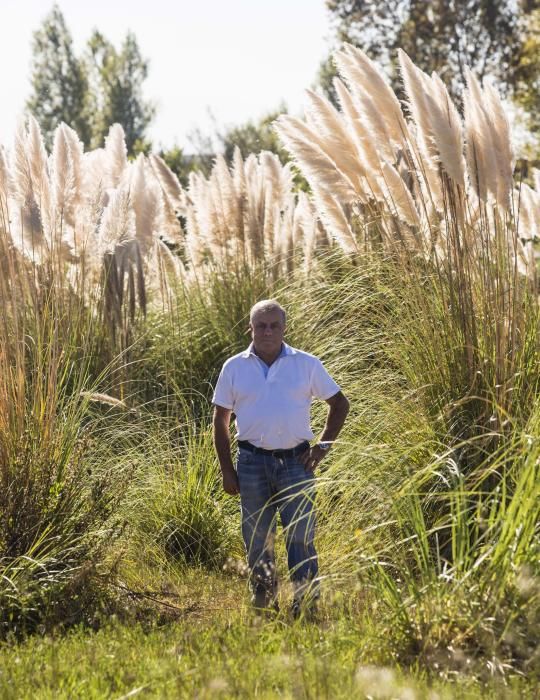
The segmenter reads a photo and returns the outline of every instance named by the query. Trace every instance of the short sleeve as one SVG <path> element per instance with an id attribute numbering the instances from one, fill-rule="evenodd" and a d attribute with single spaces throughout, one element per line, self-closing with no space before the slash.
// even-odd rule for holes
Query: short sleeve
<path id="1" fill-rule="evenodd" d="M 233 390 L 230 372 L 226 365 L 224 365 L 218 378 L 212 400 L 212 403 L 232 411 L 234 403 Z"/>
<path id="2" fill-rule="evenodd" d="M 314 365 L 311 376 L 311 392 L 313 397 L 326 400 L 340 391 L 340 387 L 332 378 L 324 367 L 321 361 L 317 359 Z"/>

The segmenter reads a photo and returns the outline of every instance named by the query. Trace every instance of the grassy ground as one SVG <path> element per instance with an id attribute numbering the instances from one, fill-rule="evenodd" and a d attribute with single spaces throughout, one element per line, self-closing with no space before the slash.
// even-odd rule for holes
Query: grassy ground
<path id="1" fill-rule="evenodd" d="M 235 697 L 286 698 L 402 698 L 406 700 L 491 697 L 510 698 L 534 697 L 534 688 L 522 679 L 488 680 L 482 684 L 458 673 L 438 674 L 435 669 L 431 678 L 416 669 L 399 669 L 390 663 L 375 665 L 373 639 L 376 630 L 358 608 L 358 599 L 345 606 L 343 596 L 333 597 L 327 590 L 317 622 L 293 621 L 285 611 L 271 620 L 261 619 L 251 613 L 244 581 L 236 577 L 192 570 L 168 592 L 171 608 L 163 609 L 158 623 L 147 619 L 127 625 L 111 618 L 96 632 L 78 628 L 65 636 L 33 636 L 20 645 L 4 644 L 0 649 L 0 697 L 6 700 L 28 698 L 117 698 L 126 697 L 193 698 Z"/>

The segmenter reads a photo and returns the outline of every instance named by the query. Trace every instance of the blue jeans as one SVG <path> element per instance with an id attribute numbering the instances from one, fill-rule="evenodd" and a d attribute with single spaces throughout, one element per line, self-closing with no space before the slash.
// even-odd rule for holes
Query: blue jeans
<path id="1" fill-rule="evenodd" d="M 240 490 L 242 517 L 242 533 L 247 555 L 254 601 L 256 605 L 267 604 L 275 597 L 277 590 L 274 550 L 277 515 L 279 513 L 285 536 L 289 571 L 295 590 L 295 597 L 299 600 L 309 591 L 314 596 L 318 595 L 313 582 L 318 572 L 317 554 L 314 546 L 315 524 L 314 502 L 315 498 L 315 476 L 295 457 L 284 458 L 254 453 L 240 447 L 237 462 L 237 471 Z"/>

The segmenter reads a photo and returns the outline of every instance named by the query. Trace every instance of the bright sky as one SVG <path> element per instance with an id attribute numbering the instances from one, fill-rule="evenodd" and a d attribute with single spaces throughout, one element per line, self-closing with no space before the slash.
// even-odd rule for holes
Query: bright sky
<path id="1" fill-rule="evenodd" d="M 149 133 L 155 144 L 169 146 L 176 142 L 189 149 L 187 135 L 196 128 L 209 135 L 215 130 L 208 113 L 209 108 L 220 127 L 258 118 L 284 101 L 292 112 L 301 110 L 304 88 L 312 86 L 320 62 L 328 53 L 331 35 L 330 18 L 322 0 L 58 0 L 79 53 L 95 26 L 118 47 L 129 28 L 136 34 L 143 56 L 150 60 L 150 69 L 144 93 L 157 104 L 157 114 Z M 18 116 L 22 113 L 29 90 L 32 33 L 52 7 L 52 0 L 0 0 L 0 143 L 11 144 Z"/>

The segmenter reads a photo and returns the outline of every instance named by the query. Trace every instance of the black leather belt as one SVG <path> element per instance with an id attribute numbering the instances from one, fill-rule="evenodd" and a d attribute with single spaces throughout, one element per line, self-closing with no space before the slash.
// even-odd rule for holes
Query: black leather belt
<path id="1" fill-rule="evenodd" d="M 274 450 L 257 447 L 247 441 L 241 440 L 243 441 L 238 441 L 238 446 L 255 454 L 262 454 L 282 458 L 293 457 L 301 454 L 311 447 L 309 442 L 305 441 L 293 448 L 287 449 L 276 449 Z"/>

